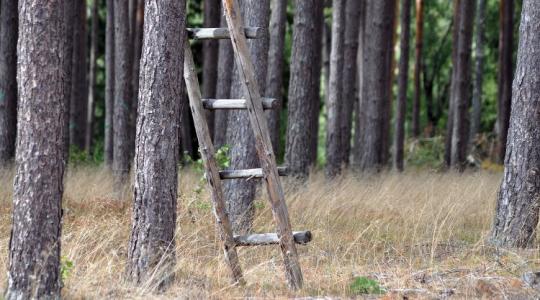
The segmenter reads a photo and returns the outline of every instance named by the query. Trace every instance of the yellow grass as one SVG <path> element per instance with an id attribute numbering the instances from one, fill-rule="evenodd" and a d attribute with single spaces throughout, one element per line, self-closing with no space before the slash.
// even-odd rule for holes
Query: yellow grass
<path id="1" fill-rule="evenodd" d="M 231 286 L 215 232 L 208 194 L 194 192 L 201 176 L 186 170 L 181 171 L 176 243 L 177 267 L 175 284 L 164 294 L 154 294 L 151 286 L 144 284 L 134 287 L 123 281 L 130 224 L 130 194 L 122 201 L 114 200 L 111 175 L 102 168 L 85 167 L 70 170 L 67 175 L 64 202 L 64 224 L 62 238 L 62 256 L 74 265 L 66 280 L 63 295 L 67 298 L 215 298 L 319 296 L 352 297 L 349 286 L 355 277 L 364 276 L 377 280 L 387 291 L 410 292 L 436 296 L 452 290 L 456 296 L 473 298 L 485 295 L 481 283 L 485 281 L 502 296 L 516 288 L 530 294 L 518 279 L 523 272 L 538 266 L 538 250 L 516 251 L 497 251 L 484 243 L 490 227 L 501 174 L 484 172 L 457 174 L 442 174 L 425 171 L 400 174 L 388 173 L 376 176 L 359 178 L 349 174 L 333 182 L 327 182 L 322 174 L 315 174 L 306 185 L 286 183 L 286 197 L 294 230 L 312 230 L 315 239 L 308 245 L 298 247 L 306 287 L 295 294 L 285 286 L 279 246 L 241 248 L 239 252 L 247 285 L 242 287 Z M 6 270 L 11 215 L 10 217 L 13 170 L 0 171 L 0 270 Z M 261 193 L 257 199 L 256 232 L 273 232 L 271 214 L 265 195 Z M 6 272 L 0 271 L 0 282 L 5 288 Z"/>

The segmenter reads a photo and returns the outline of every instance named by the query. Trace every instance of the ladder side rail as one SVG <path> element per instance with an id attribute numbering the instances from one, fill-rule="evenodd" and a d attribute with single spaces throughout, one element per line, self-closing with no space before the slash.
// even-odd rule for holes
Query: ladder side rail
<path id="1" fill-rule="evenodd" d="M 264 178 L 269 196 L 274 219 L 277 224 L 277 232 L 279 239 L 285 265 L 285 272 L 289 286 L 291 289 L 301 289 L 303 281 L 301 269 L 298 260 L 298 256 L 292 232 L 288 211 L 284 197 L 284 193 L 280 181 L 275 157 L 272 147 L 266 118 L 264 114 L 260 92 L 255 79 L 254 67 L 250 58 L 250 54 L 243 28 L 241 16 L 239 14 L 240 10 L 238 6 L 237 0 L 223 0 L 223 5 L 237 64 L 243 82 L 248 113 L 250 121 L 254 131 L 256 148 L 262 168 L 266 176 Z"/>
<path id="2" fill-rule="evenodd" d="M 236 249 L 236 243 L 233 238 L 232 229 L 226 209 L 224 196 L 217 162 L 214 156 L 215 150 L 211 140 L 209 129 L 204 116 L 205 116 L 201 99 L 201 94 L 192 53 L 189 45 L 189 41 L 186 37 L 184 47 L 184 77 L 189 98 L 190 106 L 195 126 L 197 136 L 200 144 L 200 151 L 206 171 L 206 179 L 211 192 L 211 197 L 213 204 L 213 209 L 219 230 L 220 239 L 221 239 L 226 261 L 230 269 L 234 281 L 240 283 L 244 283 L 242 272 Z"/>

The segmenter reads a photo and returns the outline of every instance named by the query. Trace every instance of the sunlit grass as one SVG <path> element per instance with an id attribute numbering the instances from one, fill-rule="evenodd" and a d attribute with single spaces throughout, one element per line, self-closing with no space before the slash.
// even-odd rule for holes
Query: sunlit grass
<path id="1" fill-rule="evenodd" d="M 424 172 L 411 172 L 403 174 L 384 173 L 380 175 L 360 177 L 348 174 L 333 182 L 327 182 L 322 174 L 316 174 L 305 184 L 285 182 L 286 197 L 294 230 L 312 230 L 315 239 L 306 246 L 298 246 L 305 284 L 303 289 L 296 293 L 289 292 L 285 284 L 279 246 L 240 248 L 239 253 L 247 283 L 243 288 L 231 285 L 214 229 L 213 217 L 207 192 L 196 193 L 201 174 L 182 169 L 179 180 L 180 186 L 176 243 L 177 259 L 176 282 L 166 293 L 158 296 L 164 298 L 190 297 L 197 298 L 323 296 L 351 297 L 350 285 L 356 277 L 362 276 L 374 279 L 387 291 L 416 290 L 438 295 L 450 288 L 463 297 L 477 297 L 477 280 L 485 278 L 496 280 L 496 287 L 504 292 L 513 288 L 513 283 L 523 272 L 539 265 L 538 250 L 500 252 L 486 245 L 484 241 L 491 224 L 501 173 L 480 172 L 463 174 Z M 66 178 L 62 255 L 74 265 L 67 278 L 63 291 L 65 298 L 149 298 L 152 294 L 152 287 L 145 285 L 133 287 L 123 281 L 131 219 L 129 192 L 124 200 L 115 200 L 111 175 L 105 168 L 81 167 L 69 171 Z M 0 171 L 0 269 L 7 270 L 7 256 L 11 216 L 12 170 Z M 257 198 L 256 232 L 273 232 L 271 212 L 263 192 Z M 4 287 L 7 281 L 6 272 L 0 272 L 0 282 Z"/>

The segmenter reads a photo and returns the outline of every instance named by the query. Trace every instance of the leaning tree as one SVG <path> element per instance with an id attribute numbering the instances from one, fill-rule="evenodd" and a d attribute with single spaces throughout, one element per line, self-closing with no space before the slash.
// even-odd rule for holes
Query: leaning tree
<path id="1" fill-rule="evenodd" d="M 499 192 L 494 222 L 491 235 L 491 241 L 494 245 L 509 247 L 526 247 L 531 245 L 534 240 L 538 221 L 540 197 L 540 137 L 540 53 L 537 48 L 540 43 L 540 2 L 536 0 L 525 0 L 523 4 L 520 28 L 520 34 L 517 58 L 517 66 L 513 83 L 510 123 L 505 160 L 505 168 L 504 175 Z"/>
<path id="2" fill-rule="evenodd" d="M 60 240 L 62 212 L 61 205 L 63 192 L 64 156 L 64 148 L 66 97 L 65 59 L 66 32 L 63 19 L 64 15 L 64 6 L 69 1 L 55 0 L 44 1 L 36 0 L 20 0 L 19 5 L 19 37 L 17 51 L 18 63 L 17 70 L 19 103 L 16 154 L 16 174 L 14 186 L 12 227 L 9 248 L 9 267 L 6 299 L 59 299 L 61 286 L 60 267 Z"/>

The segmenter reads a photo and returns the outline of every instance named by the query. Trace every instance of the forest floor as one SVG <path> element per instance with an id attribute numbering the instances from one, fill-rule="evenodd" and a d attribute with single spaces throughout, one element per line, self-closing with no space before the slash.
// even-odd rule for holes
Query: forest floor
<path id="1" fill-rule="evenodd" d="M 232 298 L 255 297 L 273 298 L 304 297 L 353 298 L 357 297 L 397 299 L 477 298 L 523 299 L 535 297 L 535 291 L 520 279 L 525 272 L 540 270 L 540 249 L 518 250 L 499 250 L 484 243 L 490 227 L 501 174 L 482 171 L 463 174 L 447 174 L 425 171 L 410 172 L 401 175 L 388 173 L 370 177 L 345 176 L 331 183 L 327 182 L 322 174 L 316 174 L 304 185 L 286 183 L 286 196 L 294 230 L 312 230 L 314 238 L 310 245 L 298 246 L 305 287 L 297 293 L 290 292 L 285 285 L 279 246 L 240 248 L 239 253 L 248 285 L 241 287 L 231 285 L 214 230 L 214 221 L 207 191 L 197 192 L 201 176 L 192 171 L 181 170 L 176 240 L 177 268 L 175 284 L 164 294 L 152 294 L 153 287 L 145 284 L 134 287 L 122 281 L 131 219 L 129 193 L 124 201 L 114 200 L 111 175 L 102 168 L 80 167 L 67 172 L 62 239 L 62 255 L 65 283 L 63 294 L 66 299 L 133 298 L 137 299 L 158 298 Z M 11 216 L 11 192 L 13 171 L 0 171 L 0 270 L 6 270 Z M 256 232 L 273 232 L 271 212 L 262 192 L 256 203 L 257 211 Z M 6 287 L 6 271 L 0 271 L 0 284 Z M 365 295 L 370 291 L 379 295 Z"/>

